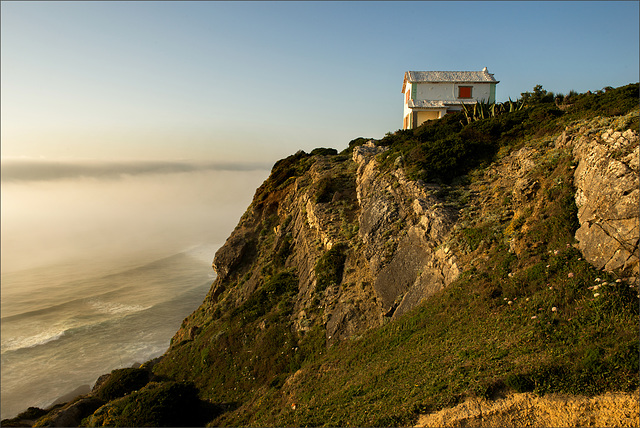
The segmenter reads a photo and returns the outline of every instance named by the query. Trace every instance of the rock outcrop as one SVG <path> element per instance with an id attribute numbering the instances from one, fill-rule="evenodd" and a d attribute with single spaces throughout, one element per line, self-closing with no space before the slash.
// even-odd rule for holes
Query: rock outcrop
<path id="1" fill-rule="evenodd" d="M 372 141 L 354 149 L 353 159 L 358 165 L 356 180 L 358 201 L 360 206 L 359 223 L 359 236 L 363 243 L 363 250 L 371 272 L 375 278 L 374 287 L 381 301 L 384 313 L 398 316 L 412 309 L 424 298 L 441 289 L 457 278 L 459 271 L 456 257 L 445 248 L 439 248 L 449 235 L 458 214 L 457 210 L 445 206 L 435 195 L 439 189 L 438 185 L 427 185 L 420 181 L 414 182 L 407 179 L 398 161 L 392 173 L 381 171 L 375 156 L 385 151 L 385 147 L 378 147 Z"/>
<path id="2" fill-rule="evenodd" d="M 625 272 L 629 276 L 638 277 L 639 252 L 638 248 L 640 191 L 638 159 L 639 155 L 638 134 L 630 129 L 622 133 L 609 129 L 600 134 L 582 135 L 575 139 L 573 151 L 578 163 L 574 177 L 576 192 L 575 196 L 580 227 L 576 233 L 579 249 L 590 262 L 600 269 Z"/>

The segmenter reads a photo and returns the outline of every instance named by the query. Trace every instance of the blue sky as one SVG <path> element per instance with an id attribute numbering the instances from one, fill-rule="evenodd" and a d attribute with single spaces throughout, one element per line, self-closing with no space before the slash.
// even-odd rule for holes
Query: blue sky
<path id="1" fill-rule="evenodd" d="M 185 160 L 225 162 L 273 162 L 296 151 L 324 147 L 345 148 L 351 139 L 361 136 L 379 138 L 402 127 L 402 78 L 406 70 L 480 70 L 486 66 L 498 81 L 497 100 L 515 99 L 538 83 L 553 92 L 587 91 L 639 81 L 639 2 L 592 1 L 550 2 L 205 2 L 21 2 L 1 2 L 1 34 L 2 158 L 19 157 L 114 160 Z"/>

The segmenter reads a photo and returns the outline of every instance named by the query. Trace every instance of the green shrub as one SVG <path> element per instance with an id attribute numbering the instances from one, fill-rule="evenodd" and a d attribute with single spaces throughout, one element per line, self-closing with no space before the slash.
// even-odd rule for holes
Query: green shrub
<path id="1" fill-rule="evenodd" d="M 281 241 L 279 242 L 274 255 L 274 262 L 276 266 L 281 267 L 285 265 L 287 259 L 291 254 L 293 250 L 293 237 L 290 232 L 285 234 Z"/>
<path id="2" fill-rule="evenodd" d="M 318 183 L 315 198 L 315 203 L 327 203 L 331 201 L 335 193 L 338 189 L 336 184 L 336 180 L 331 177 L 325 177 L 320 179 Z"/>
<path id="3" fill-rule="evenodd" d="M 313 156 L 317 155 L 326 156 L 333 156 L 338 154 L 337 150 L 332 148 L 317 148 L 313 150 L 309 153 Z"/>
<path id="4" fill-rule="evenodd" d="M 29 407 L 26 411 L 19 414 L 16 418 L 17 419 L 27 419 L 34 420 L 46 414 L 47 414 L 48 411 L 35 407 Z"/>
<path id="5" fill-rule="evenodd" d="M 351 176 L 343 174 L 335 176 L 327 176 L 320 179 L 316 185 L 315 203 L 327 203 L 332 201 L 337 192 L 346 191 L 355 187 L 355 179 Z"/>
<path id="6" fill-rule="evenodd" d="M 132 368 L 124 368 L 112 371 L 108 378 L 99 388 L 95 393 L 97 397 L 105 401 L 109 401 L 141 388 L 147 384 L 150 379 L 149 373 L 146 369 Z"/>
<path id="7" fill-rule="evenodd" d="M 253 203 L 259 206 L 264 203 L 267 198 L 272 192 L 282 188 L 291 183 L 297 177 L 305 173 L 311 166 L 313 161 L 310 155 L 301 150 L 295 154 L 280 160 L 275 163 L 268 178 L 256 191 Z"/>
<path id="8" fill-rule="evenodd" d="M 505 379 L 505 385 L 519 393 L 533 391 L 534 387 L 534 382 L 531 377 L 523 374 L 509 374 Z"/>
<path id="9" fill-rule="evenodd" d="M 51 423 L 49 417 L 42 417 L 49 413 L 53 409 L 46 410 L 35 407 L 28 407 L 27 410 L 19 414 L 15 418 L 7 419 L 3 419 L 0 424 L 1 426 L 8 427 L 19 427 L 30 426 L 25 424 L 22 420 L 36 420 L 42 418 L 33 425 L 38 427 L 38 422 Z"/>
<path id="10" fill-rule="evenodd" d="M 528 105 L 533 105 L 543 103 L 549 103 L 554 101 L 555 95 L 551 92 L 544 90 L 542 85 L 538 84 L 533 88 L 533 92 L 527 92 L 521 93 L 521 101 Z"/>
<path id="11" fill-rule="evenodd" d="M 590 92 L 584 94 L 574 95 L 572 101 L 573 104 L 569 111 L 571 117 L 581 116 L 583 117 L 608 116 L 617 116 L 626 114 L 633 109 L 638 107 L 638 103 L 640 98 L 639 89 L 640 87 L 638 83 L 634 83 L 622 87 L 606 90 L 603 94 L 602 92 L 594 94 Z"/>
<path id="12" fill-rule="evenodd" d="M 167 382 L 163 383 L 151 383 L 142 389 L 118 400 L 111 402 L 97 410 L 90 419 L 91 426 L 141 427 L 139 426 L 174 427 L 203 426 L 207 421 L 212 419 L 217 414 L 215 406 L 208 405 L 198 398 L 198 390 L 190 383 Z"/>
<path id="13" fill-rule="evenodd" d="M 335 245 L 320 258 L 316 264 L 315 269 L 317 281 L 317 290 L 320 292 L 324 291 L 328 286 L 340 284 L 343 274 L 344 266 L 346 259 L 346 252 L 348 248 L 348 244 L 340 243 Z"/>
<path id="14" fill-rule="evenodd" d="M 476 250 L 482 241 L 489 242 L 492 238 L 493 234 L 491 228 L 487 226 L 483 226 L 481 227 L 475 227 L 464 229 L 462 232 L 462 237 L 466 244 L 468 251 L 472 252 Z"/>
<path id="15" fill-rule="evenodd" d="M 285 271 L 275 274 L 244 303 L 232 311 L 232 317 L 242 316 L 244 322 L 250 322 L 266 314 L 275 306 L 284 300 L 288 301 L 294 296 L 297 291 L 298 285 L 298 278 L 296 274 L 290 271 Z"/>

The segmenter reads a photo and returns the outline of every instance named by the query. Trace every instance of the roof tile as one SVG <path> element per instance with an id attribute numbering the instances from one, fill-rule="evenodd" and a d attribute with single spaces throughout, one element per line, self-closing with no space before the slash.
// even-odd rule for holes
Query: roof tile
<path id="1" fill-rule="evenodd" d="M 405 77 L 406 81 L 411 83 L 418 82 L 472 82 L 476 83 L 483 82 L 499 83 L 495 79 L 492 74 L 485 70 L 480 71 L 409 71 L 405 73 Z"/>

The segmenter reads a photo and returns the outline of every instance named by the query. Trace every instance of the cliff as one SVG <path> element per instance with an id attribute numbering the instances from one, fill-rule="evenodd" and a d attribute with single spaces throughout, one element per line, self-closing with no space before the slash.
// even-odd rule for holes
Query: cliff
<path id="1" fill-rule="evenodd" d="M 543 99 L 525 109 L 466 124 L 455 114 L 413 130 L 396 132 L 378 140 L 358 138 L 340 153 L 330 148 L 298 153 L 276 163 L 227 241 L 216 254 L 212 265 L 218 275 L 202 305 L 184 321 L 163 358 L 144 367 L 151 383 L 122 398 L 112 399 L 83 422 L 95 426 L 131 423 L 129 405 L 150 400 L 151 391 L 175 391 L 174 385 L 190 385 L 178 396 L 195 395 L 201 404 L 190 410 L 190 423 L 210 422 L 215 425 L 405 425 L 468 399 L 488 400 L 510 393 L 554 393 L 592 395 L 613 391 L 632 394 L 638 387 L 638 277 L 639 271 L 638 84 L 594 94 L 581 94 L 562 105 Z"/>

